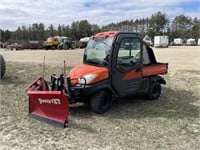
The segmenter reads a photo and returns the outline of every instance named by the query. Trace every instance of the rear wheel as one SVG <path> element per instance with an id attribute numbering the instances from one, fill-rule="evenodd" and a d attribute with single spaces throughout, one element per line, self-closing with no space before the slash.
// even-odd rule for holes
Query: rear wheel
<path id="1" fill-rule="evenodd" d="M 100 114 L 107 112 L 110 108 L 112 104 L 112 97 L 110 93 L 106 91 L 100 91 L 96 93 L 92 96 L 92 97 L 90 101 L 90 105 L 92 110 L 97 113 L 101 113 Z"/>
<path id="2" fill-rule="evenodd" d="M 0 76 L 2 79 L 5 73 L 6 66 L 5 65 L 5 61 L 2 55 L 0 53 L 0 68 L 1 66 L 0 71 Z"/>
<path id="3" fill-rule="evenodd" d="M 57 45 L 52 45 L 51 48 L 53 50 L 57 49 Z"/>
<path id="4" fill-rule="evenodd" d="M 149 90 L 147 94 L 147 99 L 149 100 L 153 100 L 158 99 L 161 93 L 161 87 L 160 83 L 156 82 L 152 82 L 149 88 Z"/>
<path id="5" fill-rule="evenodd" d="M 64 46 L 65 51 L 66 50 L 70 48 L 69 47 L 66 43 Z"/>

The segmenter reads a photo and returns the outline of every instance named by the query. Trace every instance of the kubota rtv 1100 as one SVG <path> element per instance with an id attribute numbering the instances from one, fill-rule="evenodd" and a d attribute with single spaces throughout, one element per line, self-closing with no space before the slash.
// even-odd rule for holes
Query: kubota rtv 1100
<path id="1" fill-rule="evenodd" d="M 45 80 L 41 77 L 26 89 L 29 96 L 29 112 L 31 116 L 37 116 L 55 121 L 61 123 L 66 124 L 68 119 L 69 103 L 84 102 L 90 104 L 92 110 L 97 113 L 104 113 L 110 109 L 113 99 L 133 94 L 143 93 L 147 99 L 156 99 L 160 96 L 161 90 L 161 85 L 166 83 L 164 79 L 158 74 L 167 74 L 168 63 L 161 63 L 157 62 L 152 49 L 143 41 L 138 33 L 110 31 L 112 32 L 104 32 L 93 35 L 90 39 L 84 52 L 83 60 L 83 64 L 74 67 L 69 73 L 67 77 L 64 75 L 57 76 L 53 75 L 51 77 L 51 86 L 48 86 Z"/>

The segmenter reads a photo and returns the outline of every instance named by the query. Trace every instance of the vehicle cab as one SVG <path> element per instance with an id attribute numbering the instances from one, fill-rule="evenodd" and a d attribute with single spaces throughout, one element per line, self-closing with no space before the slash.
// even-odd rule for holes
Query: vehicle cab
<path id="1" fill-rule="evenodd" d="M 131 94 L 136 94 L 141 92 L 146 94 L 149 99 L 156 99 L 159 97 L 161 90 L 160 84 L 165 84 L 165 80 L 161 77 L 156 75 L 167 73 L 167 63 L 157 63 L 153 52 L 151 48 L 146 44 L 143 41 L 138 33 L 128 32 L 123 32 L 111 31 L 109 32 L 104 32 L 93 35 L 90 39 L 84 52 L 83 60 L 83 64 L 77 66 L 72 69 L 69 74 L 70 82 L 69 89 L 73 94 L 75 101 L 89 101 L 91 107 L 95 112 L 99 113 L 103 113 L 107 111 L 110 107 L 112 103 L 112 97 L 118 97 L 125 96 Z"/>

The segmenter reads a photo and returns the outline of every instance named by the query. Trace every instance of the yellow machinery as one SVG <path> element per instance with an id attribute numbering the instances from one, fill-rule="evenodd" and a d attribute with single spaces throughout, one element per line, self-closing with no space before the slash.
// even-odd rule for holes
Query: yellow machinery
<path id="1" fill-rule="evenodd" d="M 60 42 L 59 41 L 59 36 L 56 36 L 52 37 L 47 38 L 46 42 L 45 40 L 45 48 L 48 49 L 57 49 L 58 46 Z"/>

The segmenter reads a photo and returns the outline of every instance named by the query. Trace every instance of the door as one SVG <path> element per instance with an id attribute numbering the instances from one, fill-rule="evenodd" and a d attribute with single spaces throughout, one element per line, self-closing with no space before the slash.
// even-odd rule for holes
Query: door
<path id="1" fill-rule="evenodd" d="M 135 94 L 138 90 L 140 86 L 142 79 L 141 66 L 142 68 L 142 42 L 138 34 L 136 33 L 130 33 L 132 34 L 124 33 L 119 33 L 115 39 L 115 43 L 116 43 L 113 47 L 112 55 L 111 72 L 111 80 L 113 89 L 121 96 L 124 96 L 128 94 Z"/>

